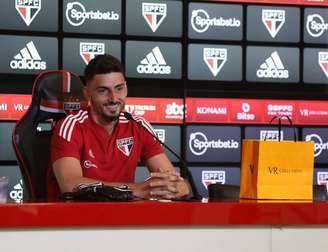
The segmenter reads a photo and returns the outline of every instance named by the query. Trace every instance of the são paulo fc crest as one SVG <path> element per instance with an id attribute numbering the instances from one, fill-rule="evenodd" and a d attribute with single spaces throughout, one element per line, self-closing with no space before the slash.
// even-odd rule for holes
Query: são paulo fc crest
<path id="1" fill-rule="evenodd" d="M 85 42 L 80 42 L 80 55 L 82 58 L 85 64 L 88 64 L 90 60 L 91 60 L 97 55 L 101 55 L 105 53 L 105 44 L 103 43 Z"/>
<path id="2" fill-rule="evenodd" d="M 15 0 L 15 7 L 18 12 L 28 27 L 30 25 L 41 9 L 41 0 L 24 0 L 26 1 L 19 0 Z"/>
<path id="3" fill-rule="evenodd" d="M 133 137 L 129 137 L 127 138 L 117 139 L 116 143 L 118 148 L 122 153 L 128 157 L 132 151 L 134 143 L 134 139 Z"/>
<path id="4" fill-rule="evenodd" d="M 203 59 L 208 67 L 212 73 L 215 78 L 220 71 L 227 60 L 227 49 L 225 48 L 204 48 L 203 51 Z"/>
<path id="5" fill-rule="evenodd" d="M 275 37 L 285 23 L 285 10 L 264 9 L 263 9 L 262 12 L 262 21 L 266 28 L 270 34 L 272 38 L 276 38 Z"/>
<path id="6" fill-rule="evenodd" d="M 166 4 L 156 3 L 142 3 L 142 14 L 145 19 L 147 23 L 150 27 L 153 32 L 155 32 L 163 21 L 165 19 L 167 11 L 167 6 Z"/>
<path id="7" fill-rule="evenodd" d="M 226 176 L 225 171 L 207 170 L 203 170 L 202 173 L 202 182 L 205 188 L 208 189 L 208 185 L 218 183 L 225 184 L 226 178 Z"/>
<path id="8" fill-rule="evenodd" d="M 328 78 L 328 51 L 324 51 L 326 52 L 319 52 L 318 55 L 318 62 L 326 77 Z"/>

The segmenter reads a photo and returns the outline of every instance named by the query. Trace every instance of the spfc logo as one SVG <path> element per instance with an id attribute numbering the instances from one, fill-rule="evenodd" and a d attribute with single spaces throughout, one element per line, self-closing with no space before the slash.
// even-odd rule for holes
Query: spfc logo
<path id="1" fill-rule="evenodd" d="M 105 52 L 105 44 L 103 43 L 82 42 L 81 42 L 80 43 L 80 55 L 85 63 L 86 64 L 88 64 L 90 60 L 91 60 L 97 55 L 104 54 Z"/>
<path id="2" fill-rule="evenodd" d="M 163 21 L 165 19 L 167 11 L 167 6 L 166 4 L 154 3 L 142 3 L 142 14 L 146 21 L 148 25 L 149 25 L 153 32 L 155 32 Z"/>
<path id="3" fill-rule="evenodd" d="M 262 21 L 265 26 L 269 32 L 272 38 L 276 38 L 275 37 L 285 23 L 285 10 L 275 10 L 263 9 L 262 12 Z"/>
<path id="4" fill-rule="evenodd" d="M 125 155 L 128 157 L 133 149 L 134 139 L 133 137 L 127 137 L 129 138 L 125 138 L 119 139 L 116 141 L 118 149 Z"/>
<path id="5" fill-rule="evenodd" d="M 203 59 L 208 67 L 212 73 L 215 78 L 220 71 L 227 60 L 227 49 L 225 48 L 204 48 L 203 51 Z"/>
<path id="6" fill-rule="evenodd" d="M 328 79 L 328 51 L 326 52 L 319 52 L 318 55 L 318 62 L 321 68 L 325 74 Z"/>
<path id="7" fill-rule="evenodd" d="M 41 0 L 15 0 L 15 7 L 18 12 L 28 27 L 30 25 L 41 9 Z"/>
<path id="8" fill-rule="evenodd" d="M 225 171 L 202 171 L 202 182 L 205 188 L 207 189 L 210 184 L 221 183 L 221 184 L 225 184 Z"/>

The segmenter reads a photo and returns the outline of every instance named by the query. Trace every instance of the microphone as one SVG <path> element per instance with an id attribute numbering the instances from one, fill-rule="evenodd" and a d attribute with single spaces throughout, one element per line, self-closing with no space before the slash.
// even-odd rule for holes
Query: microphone
<path id="1" fill-rule="evenodd" d="M 154 138 L 163 146 L 168 150 L 180 161 L 181 165 L 181 174 L 183 178 L 187 179 L 190 185 L 193 196 L 192 199 L 199 200 L 203 199 L 202 198 L 197 189 L 193 178 L 191 173 L 186 164 L 185 160 L 184 160 L 172 149 L 166 144 L 158 138 L 158 136 L 152 133 L 141 123 L 135 120 L 131 114 L 127 112 L 124 111 L 123 114 L 126 119 L 134 122 L 140 126 L 149 134 Z"/>

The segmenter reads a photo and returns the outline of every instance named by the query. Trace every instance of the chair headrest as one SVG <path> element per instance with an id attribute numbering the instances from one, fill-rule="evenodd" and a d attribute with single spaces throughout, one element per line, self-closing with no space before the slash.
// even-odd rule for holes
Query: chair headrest
<path id="1" fill-rule="evenodd" d="M 32 106 L 39 111 L 36 120 L 37 122 L 50 119 L 57 120 L 70 113 L 77 110 L 84 109 L 87 107 L 88 103 L 83 94 L 83 90 L 84 86 L 82 80 L 75 74 L 65 70 L 58 70 L 54 71 L 49 71 L 43 72 L 36 78 L 33 89 L 32 100 Z"/>

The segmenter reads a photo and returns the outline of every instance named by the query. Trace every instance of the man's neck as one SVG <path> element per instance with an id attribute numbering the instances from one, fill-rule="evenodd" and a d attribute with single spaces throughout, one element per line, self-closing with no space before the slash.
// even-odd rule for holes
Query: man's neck
<path id="1" fill-rule="evenodd" d="M 114 129 L 118 122 L 118 119 L 111 121 L 113 120 L 105 120 L 102 118 L 101 118 L 93 113 L 91 113 L 91 116 L 94 122 L 99 125 L 105 128 L 109 135 L 111 135 Z"/>

